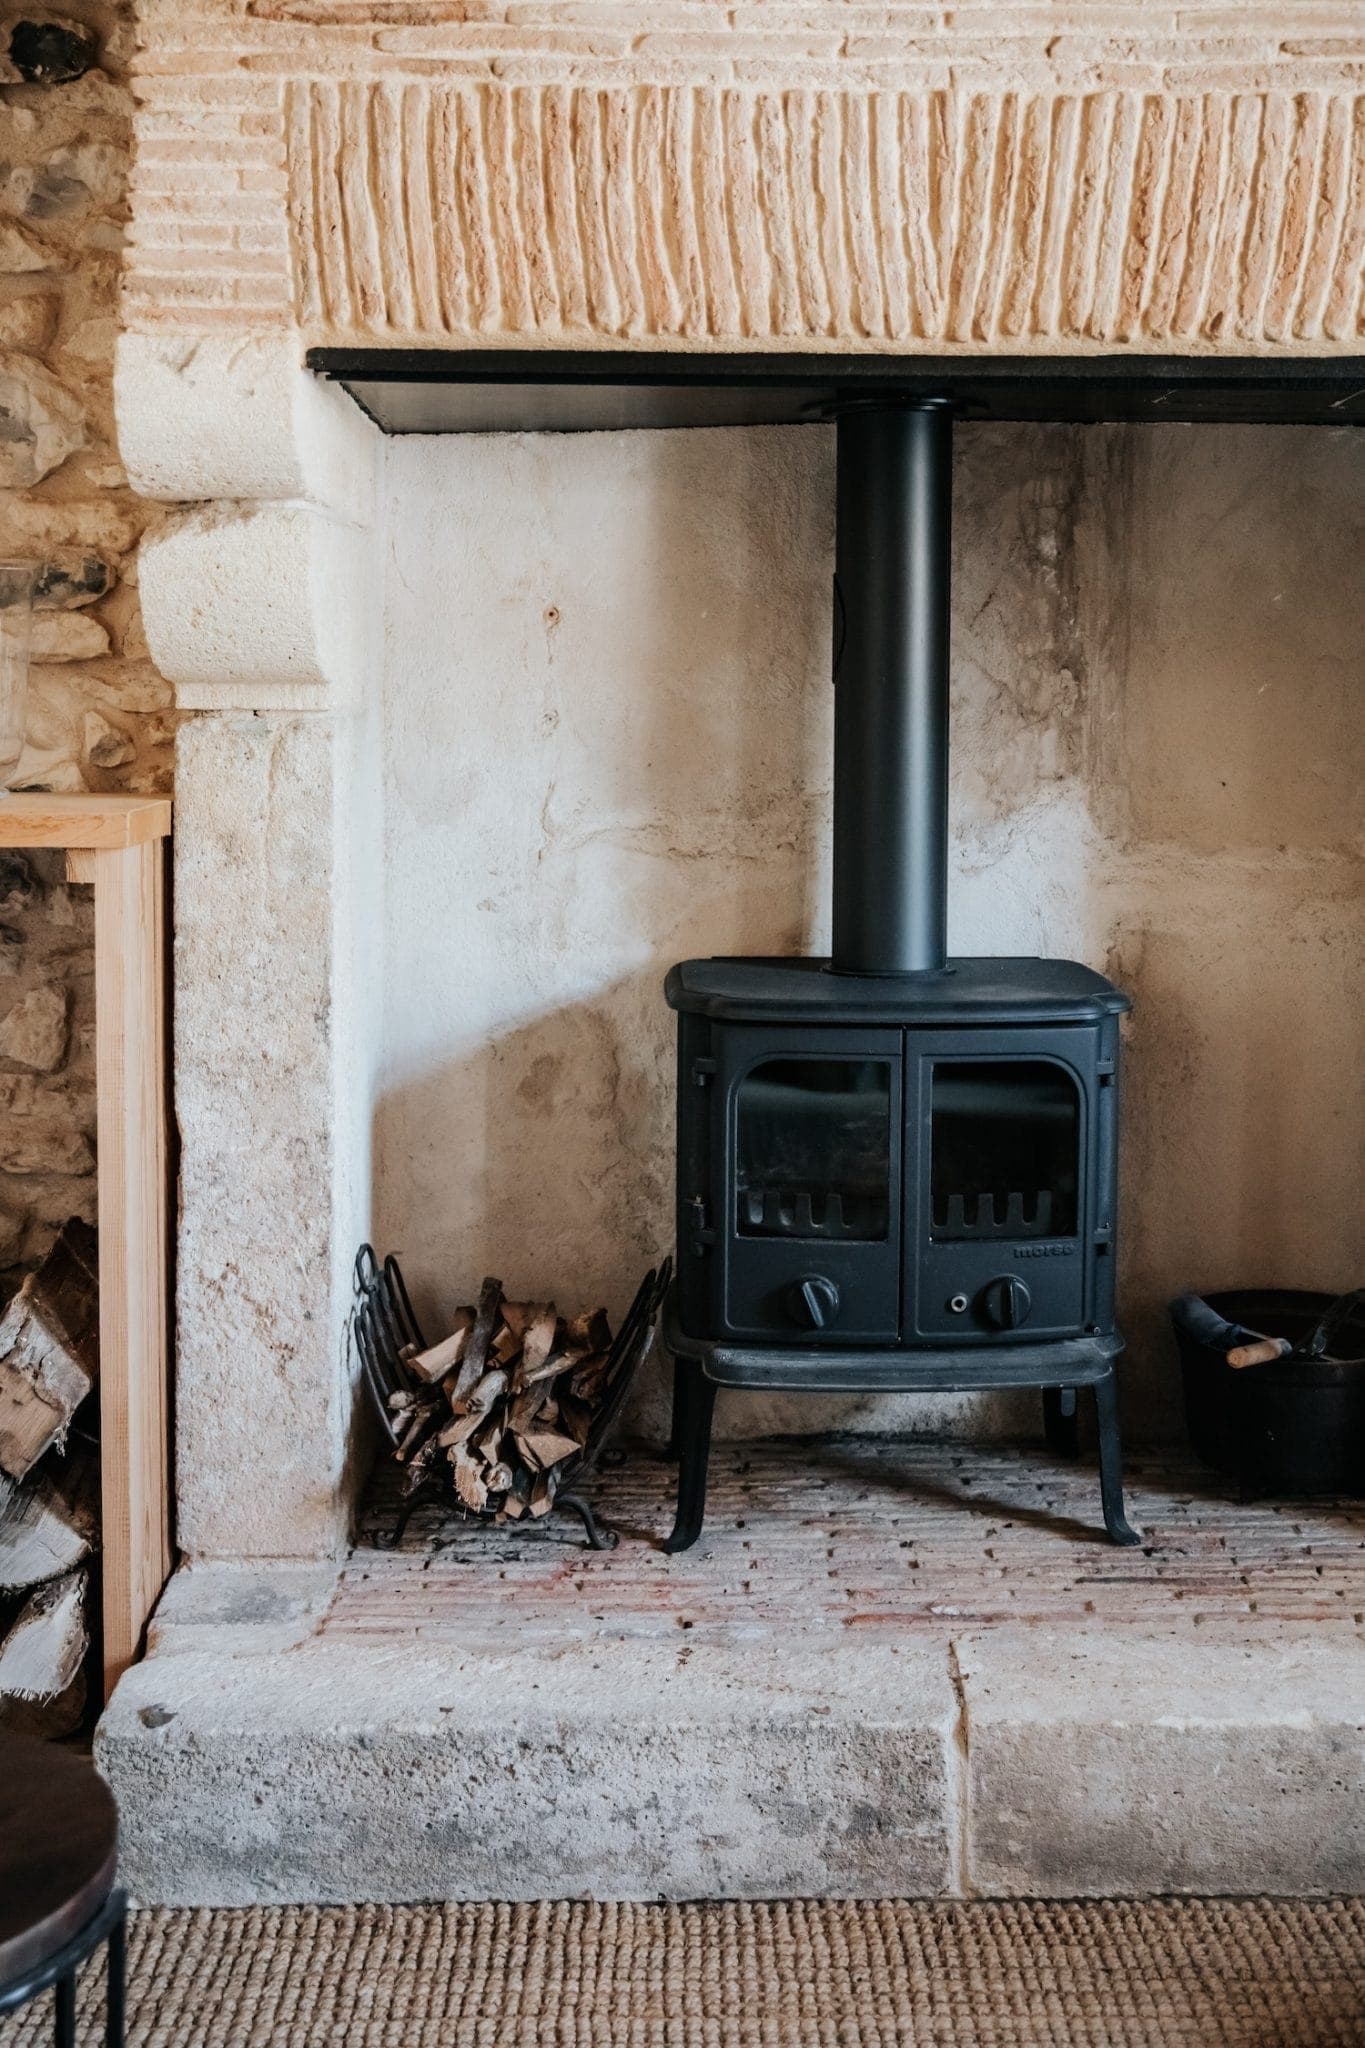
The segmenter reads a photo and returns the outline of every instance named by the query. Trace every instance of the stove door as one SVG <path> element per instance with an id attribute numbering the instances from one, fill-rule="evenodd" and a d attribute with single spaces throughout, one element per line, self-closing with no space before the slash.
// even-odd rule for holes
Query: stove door
<path id="1" fill-rule="evenodd" d="M 719 1098 L 725 1120 L 725 1326 L 729 1334 L 823 1345 L 897 1340 L 900 1319 L 902 1039 L 898 1030 L 800 1030 L 734 1025 L 720 1034 Z"/>
<path id="2" fill-rule="evenodd" d="M 1097 1130 L 1099 1033 L 1083 1027 L 907 1035 L 906 1315 L 909 1338 L 967 1343 L 1034 1341 L 1080 1333 L 1091 1319 L 1090 1244 L 1098 1233 L 1091 1211 L 1096 1176 L 1088 1164 Z"/>

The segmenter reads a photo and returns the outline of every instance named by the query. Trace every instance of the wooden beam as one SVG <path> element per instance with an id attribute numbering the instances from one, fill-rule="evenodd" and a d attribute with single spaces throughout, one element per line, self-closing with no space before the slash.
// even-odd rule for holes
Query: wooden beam
<path id="1" fill-rule="evenodd" d="M 104 1674 L 106 1695 L 139 1650 L 146 1621 L 170 1571 L 168 1400 L 168 1237 L 164 921 L 165 848 L 160 837 L 146 837 L 116 849 L 104 847 L 95 853 L 96 1051 L 100 1291 Z"/>
<path id="2" fill-rule="evenodd" d="M 95 878 L 95 854 L 93 850 L 73 847 L 66 850 L 66 878 L 69 885 L 93 885 Z"/>
<path id="3" fill-rule="evenodd" d="M 61 795 L 21 792 L 0 797 L 0 846 L 30 848 L 83 848 L 95 850 L 114 850 L 163 839 L 170 833 L 172 808 L 169 798 L 133 795 Z"/>

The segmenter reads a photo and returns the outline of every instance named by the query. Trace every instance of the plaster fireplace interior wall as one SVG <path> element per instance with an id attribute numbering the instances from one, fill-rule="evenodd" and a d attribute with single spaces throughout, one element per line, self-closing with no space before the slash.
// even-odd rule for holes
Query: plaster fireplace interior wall
<path id="1" fill-rule="evenodd" d="M 673 1030 L 660 988 L 669 961 L 695 952 L 819 952 L 828 948 L 833 431 L 803 427 L 681 433 L 391 438 L 383 448 L 384 618 L 384 1014 L 374 1113 L 374 1232 L 415 1281 L 434 1326 L 492 1270 L 523 1294 L 624 1304 L 671 1234 Z M 1358 834 L 1362 739 L 1352 703 L 1362 505 L 1354 435 L 1279 428 L 1071 428 L 976 424 L 956 432 L 951 942 L 956 952 L 1034 951 L 1089 960 L 1131 989 L 1122 1304 L 1129 1432 L 1169 1439 L 1183 1427 L 1163 1303 L 1191 1284 L 1346 1285 L 1355 1248 L 1362 1075 L 1355 991 L 1365 948 Z M 717 1422 L 737 1434 L 844 1427 L 981 1432 L 1034 1426 L 1028 1396 L 730 1397 Z M 640 1422 L 662 1429 L 663 1382 L 645 1390 Z"/>

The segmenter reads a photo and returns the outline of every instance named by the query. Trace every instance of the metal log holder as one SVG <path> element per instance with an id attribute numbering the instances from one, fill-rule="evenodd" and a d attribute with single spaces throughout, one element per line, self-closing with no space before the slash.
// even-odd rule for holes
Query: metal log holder
<path id="1" fill-rule="evenodd" d="M 408 1365 L 406 1356 L 428 1349 L 397 1259 L 391 1254 L 380 1262 L 371 1245 L 364 1244 L 356 1256 L 351 1328 L 370 1405 L 390 1452 L 398 1446 L 401 1420 L 389 1404 L 392 1394 L 430 1392 Z M 588 1439 L 576 1458 L 567 1460 L 553 1506 L 579 1516 L 590 1548 L 598 1550 L 614 1548 L 618 1533 L 601 1522 L 582 1490 L 602 1467 L 628 1391 L 656 1344 L 660 1308 L 672 1282 L 673 1262 L 668 1258 L 645 1275 L 609 1349 L 602 1398 L 594 1415 Z M 425 1478 L 409 1491 L 391 1529 L 376 1531 L 375 1540 L 382 1548 L 397 1548 L 416 1509 L 423 1505 L 439 1505 L 464 1520 L 493 1521 L 496 1509 L 475 1510 L 462 1503 L 444 1478 Z"/>

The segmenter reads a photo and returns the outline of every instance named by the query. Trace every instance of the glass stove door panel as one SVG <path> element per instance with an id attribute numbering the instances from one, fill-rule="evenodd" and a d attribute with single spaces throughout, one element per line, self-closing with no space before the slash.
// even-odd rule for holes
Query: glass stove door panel
<path id="1" fill-rule="evenodd" d="M 934 1061 L 931 1086 L 931 1236 L 938 1241 L 1075 1237 L 1077 1227 L 1080 1167 L 1080 1092 L 1074 1076 L 1053 1061 L 1020 1059 L 1005 1061 Z"/>
<path id="2" fill-rule="evenodd" d="M 738 1235 L 838 1242 L 886 1242 L 891 1208 L 891 1062 L 884 1060 L 784 1056 L 761 1060 L 740 1079 L 735 1089 L 735 1178 L 736 1224 Z"/>
<path id="3" fill-rule="evenodd" d="M 907 1033 L 906 1315 L 915 1335 L 961 1342 L 1039 1341 L 1084 1330 L 1087 1312 L 1089 1201 L 1086 1166 L 1099 1040 L 1090 1026 L 1021 1031 L 1019 1054 L 1001 1054 L 1001 1032 Z"/>
<path id="4" fill-rule="evenodd" d="M 732 1334 L 813 1344 L 896 1340 L 900 1325 L 902 1036 L 899 1031 L 801 1031 L 737 1025 L 723 1034 L 720 1075 L 728 1120 L 726 1207 L 726 1327 Z"/>

